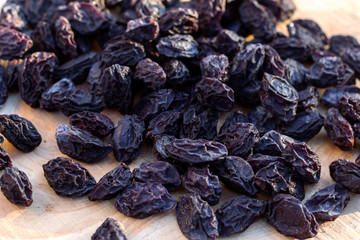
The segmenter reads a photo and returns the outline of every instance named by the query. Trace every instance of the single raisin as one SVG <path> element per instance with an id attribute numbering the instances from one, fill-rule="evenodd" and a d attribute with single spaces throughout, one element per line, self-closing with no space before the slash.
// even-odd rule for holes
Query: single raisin
<path id="1" fill-rule="evenodd" d="M 135 41 L 137 41 L 144 44 L 150 42 L 154 40 L 158 37 L 160 29 L 159 26 L 158 22 L 151 17 L 150 16 L 146 16 L 146 17 L 139 18 L 137 19 L 131 20 L 127 23 L 127 27 L 126 32 L 127 36 Z"/>
<path id="2" fill-rule="evenodd" d="M 166 80 L 166 75 L 163 69 L 160 65 L 148 58 L 146 58 L 138 62 L 134 75 L 134 78 L 144 83 L 145 86 L 152 89 L 156 90 L 157 89 L 162 88 Z"/>
<path id="3" fill-rule="evenodd" d="M 360 122 L 360 100 L 354 99 L 350 97 L 344 96 L 340 98 L 338 105 L 338 109 L 342 116 L 344 116 L 349 122 L 350 123 L 354 124 L 355 123 Z"/>
<path id="4" fill-rule="evenodd" d="M 123 232 L 122 228 L 119 223 L 119 222 L 115 220 L 112 218 L 107 218 L 96 231 L 93 235 L 92 234 L 91 240 L 127 240 L 127 239 Z"/>
<path id="5" fill-rule="evenodd" d="M 174 34 L 176 35 L 172 35 L 165 37 L 161 38 L 156 46 L 157 49 L 159 53 L 160 54 L 170 58 L 180 58 L 178 57 L 187 58 L 193 58 L 197 56 L 198 54 L 198 50 L 197 48 L 198 44 L 191 35 L 186 35 Z"/>
<path id="6" fill-rule="evenodd" d="M 359 88 L 355 86 L 338 86 L 336 87 L 328 88 L 324 93 L 321 98 L 321 103 L 322 103 L 330 107 L 334 107 L 337 108 L 338 106 L 339 101 L 342 96 L 346 96 L 347 97 L 352 98 L 357 101 L 360 100 L 360 88 Z"/>
<path id="7" fill-rule="evenodd" d="M 4 27 L 0 27 L 0 57 L 1 59 L 10 60 L 16 58 L 22 57 L 26 51 L 30 49 L 33 45 L 33 41 L 31 40 L 29 36 L 16 30 Z"/>
<path id="8" fill-rule="evenodd" d="M 182 118 L 182 113 L 176 110 L 172 110 L 170 111 L 166 111 L 161 113 L 150 121 L 148 125 L 148 131 L 146 135 L 147 137 L 151 139 L 155 139 L 157 137 L 155 136 L 169 135 L 177 137 L 179 137 L 180 131 L 180 125 Z"/>
<path id="9" fill-rule="evenodd" d="M 254 153 L 260 153 L 266 155 L 277 156 L 281 156 L 283 151 L 284 151 L 286 146 L 290 143 L 292 143 L 296 141 L 292 138 L 288 136 L 281 134 L 275 130 L 271 130 L 265 134 L 261 137 L 258 143 L 254 148 Z"/>
<path id="10" fill-rule="evenodd" d="M 335 161 L 334 161 L 330 164 L 329 169 L 331 178 L 337 183 L 339 183 L 350 191 L 356 193 L 360 193 L 360 165 L 357 164 L 345 159 L 340 159 Z"/>
<path id="11" fill-rule="evenodd" d="M 228 77 L 229 62 L 227 56 L 226 56 L 222 54 L 220 55 L 210 55 L 204 58 L 200 61 L 200 66 L 203 78 L 214 78 L 223 82 L 226 82 Z"/>
<path id="12" fill-rule="evenodd" d="M 77 57 L 77 48 L 76 43 L 74 37 L 74 32 L 72 31 L 70 23 L 68 19 L 62 16 L 60 16 L 56 21 L 54 26 L 55 30 L 55 34 L 56 42 L 57 45 L 61 50 L 64 56 L 66 56 L 72 59 Z"/>

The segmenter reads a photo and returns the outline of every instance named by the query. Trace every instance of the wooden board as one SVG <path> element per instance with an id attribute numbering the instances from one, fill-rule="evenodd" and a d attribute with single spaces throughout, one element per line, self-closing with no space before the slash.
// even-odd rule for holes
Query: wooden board
<path id="1" fill-rule="evenodd" d="M 89 239 L 96 229 L 108 216 L 117 219 L 123 224 L 128 240 L 148 240 L 153 239 L 160 240 L 185 239 L 179 229 L 175 218 L 174 209 L 164 214 L 141 220 L 132 219 L 117 212 L 114 207 L 114 200 L 91 202 L 85 197 L 74 200 L 57 196 L 53 190 L 49 187 L 43 175 L 42 164 L 58 156 L 62 156 L 56 144 L 54 136 L 57 125 L 61 123 L 68 123 L 68 118 L 59 113 L 49 113 L 45 111 L 29 107 L 20 99 L 19 94 L 11 94 L 7 103 L 0 111 L 2 113 L 16 113 L 27 118 L 34 123 L 43 137 L 43 143 L 34 151 L 26 154 L 18 151 L 6 141 L 3 145 L 13 160 L 15 166 L 24 171 L 28 176 L 33 185 L 34 195 L 34 203 L 29 207 L 18 207 L 7 201 L 4 196 L 0 193 L 0 239 Z M 356 36 L 360 41 L 360 1 L 356 0 L 295 0 L 298 9 L 294 18 L 310 18 L 316 20 L 328 35 L 339 34 L 347 34 Z M 360 239 L 360 195 L 352 194 L 350 203 L 343 213 L 336 221 L 323 224 L 320 229 L 315 239 L 327 240 L 352 239 Z M 344 152 L 332 144 L 323 129 L 320 134 L 310 141 L 313 150 L 320 155 L 322 165 L 321 180 L 317 185 L 308 185 L 306 189 L 307 197 L 322 188 L 333 183 L 328 172 L 328 165 L 336 159 L 343 158 L 354 160 L 359 153 L 358 150 Z M 257 239 L 288 239 L 278 233 L 262 219 L 251 226 L 245 232 L 221 239 L 240 239 L 244 240 Z M 112 154 L 98 164 L 83 164 L 94 176 L 98 180 L 107 172 L 118 165 Z M 130 165 L 131 170 L 144 161 L 156 161 L 152 155 L 150 146 L 145 146 L 139 158 Z M 215 210 L 223 203 L 238 194 L 224 187 L 221 203 L 214 207 Z M 122 116 L 114 111 L 107 110 L 103 112 L 117 122 Z M 286 26 L 282 24 L 278 29 L 285 30 Z M 174 194 L 178 200 L 181 193 Z"/>

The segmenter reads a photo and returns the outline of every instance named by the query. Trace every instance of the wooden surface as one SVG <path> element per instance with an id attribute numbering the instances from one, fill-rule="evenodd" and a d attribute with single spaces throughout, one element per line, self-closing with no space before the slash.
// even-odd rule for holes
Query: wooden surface
<path id="1" fill-rule="evenodd" d="M 34 203 L 29 207 L 19 207 L 8 202 L 2 194 L 0 194 L 0 239 L 89 239 L 96 229 L 108 216 L 117 219 L 123 224 L 128 240 L 160 240 L 185 239 L 179 229 L 175 218 L 174 209 L 164 214 L 141 220 L 132 219 L 116 211 L 114 207 L 114 200 L 91 202 L 85 196 L 76 200 L 58 196 L 48 185 L 43 175 L 42 165 L 51 159 L 62 155 L 59 151 L 54 138 L 56 126 L 61 123 L 68 123 L 68 118 L 59 113 L 49 113 L 45 111 L 31 108 L 24 103 L 17 94 L 11 94 L 4 108 L 0 110 L 1 113 L 17 113 L 33 122 L 43 137 L 43 142 L 36 150 L 30 153 L 23 153 L 18 151 L 6 141 L 3 146 L 8 152 L 12 159 L 15 166 L 26 172 L 33 186 L 33 193 Z M 316 20 L 328 35 L 339 34 L 348 34 L 356 36 L 360 41 L 360 1 L 356 0 L 295 0 L 298 8 L 294 18 L 310 18 Z M 360 239 L 360 196 L 352 194 L 350 203 L 343 213 L 336 221 L 323 224 L 320 229 L 315 239 L 329 240 L 334 239 Z M 328 172 L 328 165 L 336 159 L 343 158 L 354 160 L 359 153 L 358 150 L 344 152 L 332 144 L 323 129 L 320 134 L 309 142 L 315 152 L 319 154 L 322 165 L 321 180 L 318 184 L 306 186 L 306 199 L 317 190 L 333 183 Z M 287 239 L 267 224 L 265 219 L 261 219 L 251 226 L 244 232 L 224 239 L 240 239 L 244 240 L 255 239 Z M 118 164 L 111 153 L 106 159 L 96 164 L 88 164 L 82 163 L 93 175 L 98 180 Z M 145 146 L 139 158 L 130 165 L 131 170 L 144 161 L 156 161 L 152 155 L 150 146 Z M 237 194 L 224 187 L 221 203 L 215 206 L 215 210 L 223 203 Z M 120 114 L 114 111 L 107 110 L 103 112 L 116 122 L 121 118 Z M 286 29 L 285 25 L 278 26 L 280 30 Z M 178 199 L 181 193 L 175 193 L 174 196 Z"/>

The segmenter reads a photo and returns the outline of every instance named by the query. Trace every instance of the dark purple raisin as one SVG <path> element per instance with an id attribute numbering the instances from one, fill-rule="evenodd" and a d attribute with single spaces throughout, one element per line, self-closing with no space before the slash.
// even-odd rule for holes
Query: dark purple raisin
<path id="1" fill-rule="evenodd" d="M 167 34 L 189 34 L 194 33 L 198 31 L 198 20 L 199 16 L 197 11 L 193 9 L 189 8 L 175 8 L 168 10 L 159 20 L 160 29 L 162 33 Z"/>
<path id="2" fill-rule="evenodd" d="M 335 35 L 330 38 L 330 48 L 329 50 L 339 56 L 341 56 L 345 50 L 350 48 L 351 49 L 360 47 L 360 45 L 356 38 L 352 37 L 353 36 L 339 35 Z"/>
<path id="3" fill-rule="evenodd" d="M 284 77 L 295 89 L 300 90 L 304 89 L 307 85 L 307 81 L 306 74 L 308 73 L 308 69 L 302 64 L 294 59 L 288 58 L 285 62 L 284 60 L 285 70 Z"/>
<path id="4" fill-rule="evenodd" d="M 319 93 L 315 87 L 310 87 L 298 92 L 299 94 L 299 100 L 297 110 L 297 112 L 305 111 L 305 110 L 313 108 L 317 108 L 319 105 Z"/>
<path id="5" fill-rule="evenodd" d="M 227 56 L 231 59 L 242 49 L 244 41 L 244 38 L 240 36 L 235 32 L 234 32 L 230 30 L 224 29 L 220 31 L 219 32 L 216 37 L 215 44 L 216 47 L 219 52 L 226 55 Z"/>
<path id="6" fill-rule="evenodd" d="M 360 47 L 356 48 L 350 48 L 345 50 L 342 56 L 343 61 L 350 66 L 353 71 L 354 71 L 357 78 L 359 78 L 360 76 Z"/>
<path id="7" fill-rule="evenodd" d="M 0 57 L 1 59 L 10 60 L 16 58 L 22 57 L 26 51 L 30 49 L 33 45 L 33 41 L 31 40 L 29 36 L 16 30 L 4 27 L 0 27 Z"/>
<path id="8" fill-rule="evenodd" d="M 168 135 L 179 137 L 180 131 L 180 125 L 182 118 L 182 113 L 176 110 L 172 110 L 170 111 L 166 111 L 161 113 L 150 121 L 148 125 L 148 131 L 146 135 L 147 137 L 151 139 L 155 139 L 157 136 Z"/>
<path id="9" fill-rule="evenodd" d="M 171 60 L 166 62 L 163 66 L 167 78 L 166 85 L 170 86 L 174 88 L 177 88 L 183 85 L 189 81 L 190 73 L 188 68 L 180 61 L 175 59 L 171 59 Z"/>
<path id="10" fill-rule="evenodd" d="M 329 169 L 331 178 L 337 183 L 341 184 L 342 185 L 350 191 L 356 193 L 360 193 L 360 165 L 357 164 L 345 159 L 341 159 L 334 161 L 330 164 Z"/>
<path id="11" fill-rule="evenodd" d="M 142 82 L 147 87 L 155 90 L 158 89 L 162 88 L 166 80 L 166 75 L 162 67 L 157 63 L 148 58 L 146 58 L 138 62 L 134 75 L 134 78 Z"/>
<path id="12" fill-rule="evenodd" d="M 260 153 L 266 155 L 277 156 L 281 156 L 286 146 L 290 143 L 292 143 L 296 141 L 292 138 L 282 134 L 274 130 L 271 130 L 266 133 L 262 136 L 257 144 L 253 149 L 254 153 Z"/>
<path id="13" fill-rule="evenodd" d="M 18 90 L 18 82 L 21 76 L 21 71 L 23 63 L 24 62 L 23 59 L 17 59 L 9 61 L 5 72 L 5 79 L 7 86 L 9 90 Z"/>
<path id="14" fill-rule="evenodd" d="M 72 59 L 77 57 L 77 48 L 75 40 L 73 31 L 72 31 L 70 23 L 68 19 L 62 16 L 60 16 L 56 21 L 54 27 L 55 29 L 56 43 L 59 48 L 62 51 L 63 55 L 68 57 Z"/>
<path id="15" fill-rule="evenodd" d="M 356 101 L 360 100 L 360 88 L 359 88 L 355 86 L 340 86 L 336 87 L 328 88 L 324 93 L 321 98 L 321 103 L 322 103 L 330 107 L 334 107 L 337 108 L 338 106 L 339 101 L 342 96 L 346 96 L 347 97 L 352 98 Z"/>
<path id="16" fill-rule="evenodd" d="M 225 82 L 227 81 L 228 75 L 229 64 L 227 56 L 226 56 L 222 54 L 220 55 L 210 55 L 202 59 L 200 63 L 200 66 L 203 78 L 214 78 L 220 81 Z"/>
<path id="17" fill-rule="evenodd" d="M 48 111 L 54 111 L 56 110 L 56 106 L 54 106 L 54 104 L 52 100 L 53 95 L 60 93 L 62 93 L 72 89 L 75 89 L 75 86 L 73 82 L 69 79 L 64 78 L 64 79 L 61 80 L 57 82 L 44 92 L 42 93 L 41 98 L 39 101 L 40 107 L 47 110 Z"/>
<path id="18" fill-rule="evenodd" d="M 159 26 L 158 22 L 151 17 L 149 16 L 145 16 L 147 17 L 139 18 L 134 20 L 130 20 L 127 24 L 126 35 L 130 38 L 141 43 L 146 43 L 150 42 L 154 40 L 158 37 L 160 29 Z"/>
<path id="19" fill-rule="evenodd" d="M 246 161 L 250 164 L 255 173 L 256 173 L 261 169 L 267 166 L 272 163 L 281 163 L 285 164 L 286 162 L 284 158 L 279 156 L 263 155 L 258 153 L 258 154 L 251 155 L 248 157 Z"/>
<path id="20" fill-rule="evenodd" d="M 360 100 L 353 99 L 349 97 L 345 96 L 344 96 L 340 98 L 338 105 L 338 109 L 342 116 L 344 116 L 349 122 L 350 123 L 354 124 L 355 123 L 360 122 Z"/>
<path id="21" fill-rule="evenodd" d="M 91 240 L 105 240 L 109 239 L 114 240 L 127 240 L 127 239 L 123 232 L 122 228 L 119 223 L 119 222 L 112 218 L 107 218 L 96 231 L 93 235 L 92 234 Z"/>
<path id="22" fill-rule="evenodd" d="M 166 10 L 166 8 L 162 2 L 161 0 L 138 0 L 135 7 L 136 8 L 136 12 L 139 17 L 150 16 L 154 17 L 156 19 L 160 18 L 161 16 L 165 14 Z"/>
<path id="23" fill-rule="evenodd" d="M 240 111 L 234 111 L 236 112 L 232 112 L 225 120 L 223 124 L 220 129 L 219 134 L 223 132 L 231 125 L 235 123 L 244 123 L 249 122 L 248 118 L 249 117 Z"/>
<path id="24" fill-rule="evenodd" d="M 279 120 L 273 116 L 271 112 L 261 105 L 260 105 L 256 107 L 252 109 L 251 109 L 248 115 L 249 122 L 255 125 L 255 126 L 258 130 L 260 135 L 261 136 L 270 131 L 275 129 L 277 124 Z"/>
<path id="25" fill-rule="evenodd" d="M 6 27 L 15 29 L 19 31 L 24 31 L 28 29 L 29 28 L 27 18 L 28 17 L 26 12 L 23 6 L 19 4 L 13 3 L 12 3 L 8 1 L 8 2 L 3 5 L 1 11 L 0 23 L 1 25 Z"/>
<path id="26" fill-rule="evenodd" d="M 293 59 L 300 62 L 304 62 L 308 60 L 311 54 L 311 50 L 310 48 L 303 40 L 291 37 L 290 38 L 284 37 L 283 36 L 279 37 L 277 35 L 270 44 L 270 46 L 274 48 L 283 59 Z"/>
<path id="27" fill-rule="evenodd" d="M 159 53 L 160 54 L 170 58 L 193 58 L 197 56 L 198 54 L 198 44 L 191 35 L 186 35 L 174 34 L 176 35 L 172 35 L 165 37 L 161 38 L 156 46 L 157 49 Z"/>
<path id="28" fill-rule="evenodd" d="M 220 21 L 225 11 L 226 1 L 227 0 L 197 0 L 199 1 L 195 1 L 195 7 L 199 14 L 199 27 L 202 32 L 207 35 L 212 35 L 213 33 L 217 33 L 219 29 L 221 29 L 220 25 Z"/>

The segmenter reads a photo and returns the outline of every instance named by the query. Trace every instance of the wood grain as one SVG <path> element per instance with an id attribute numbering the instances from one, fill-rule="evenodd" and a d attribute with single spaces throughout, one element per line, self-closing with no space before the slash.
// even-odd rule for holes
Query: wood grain
<path id="1" fill-rule="evenodd" d="M 160 240 L 185 239 L 178 227 L 173 209 L 165 214 L 152 217 L 142 220 L 136 220 L 125 216 L 117 212 L 114 207 L 114 200 L 95 202 L 89 202 L 86 196 L 75 200 L 57 196 L 53 190 L 49 187 L 43 175 L 42 165 L 51 159 L 62 155 L 59 151 L 54 138 L 56 126 L 61 123 L 68 123 L 68 118 L 59 113 L 49 113 L 42 110 L 29 108 L 20 98 L 18 94 L 12 93 L 1 113 L 15 113 L 27 118 L 34 123 L 43 137 L 43 142 L 35 151 L 26 154 L 18 151 L 5 140 L 4 146 L 13 160 L 15 166 L 27 173 L 32 183 L 34 192 L 34 203 L 29 207 L 25 208 L 16 206 L 7 201 L 4 196 L 0 193 L 0 239 L 89 239 L 96 229 L 108 216 L 119 220 L 124 227 L 128 240 L 148 240 L 153 239 Z M 318 22 L 329 36 L 336 34 L 346 34 L 355 36 L 360 41 L 360 1 L 356 0 L 295 0 L 298 10 L 293 18 L 311 18 Z M 345 240 L 360 239 L 360 196 L 352 194 L 350 203 L 343 213 L 336 221 L 323 224 L 318 235 L 313 239 L 330 240 L 347 239 Z M 339 158 L 354 160 L 359 153 L 358 145 L 354 151 L 343 152 L 331 143 L 323 129 L 320 134 L 309 142 L 315 152 L 319 154 L 322 165 L 321 181 L 315 185 L 307 185 L 306 190 L 307 198 L 317 190 L 333 183 L 329 176 L 328 165 L 333 161 Z M 244 240 L 257 239 L 288 239 L 278 233 L 262 219 L 251 226 L 245 232 L 221 239 L 240 239 Z M 94 176 L 98 180 L 107 172 L 118 165 L 112 154 L 98 164 L 88 164 L 82 163 Z M 140 157 L 130 165 L 131 170 L 144 161 L 156 161 L 151 152 L 151 146 L 147 145 L 143 149 Z M 237 194 L 224 187 L 221 203 L 214 207 L 216 209 L 223 203 Z M 104 114 L 108 115 L 116 122 L 122 117 L 119 113 L 105 109 Z M 279 31 L 286 31 L 286 24 L 279 24 Z M 179 192 L 174 194 L 177 199 L 183 193 Z"/>

